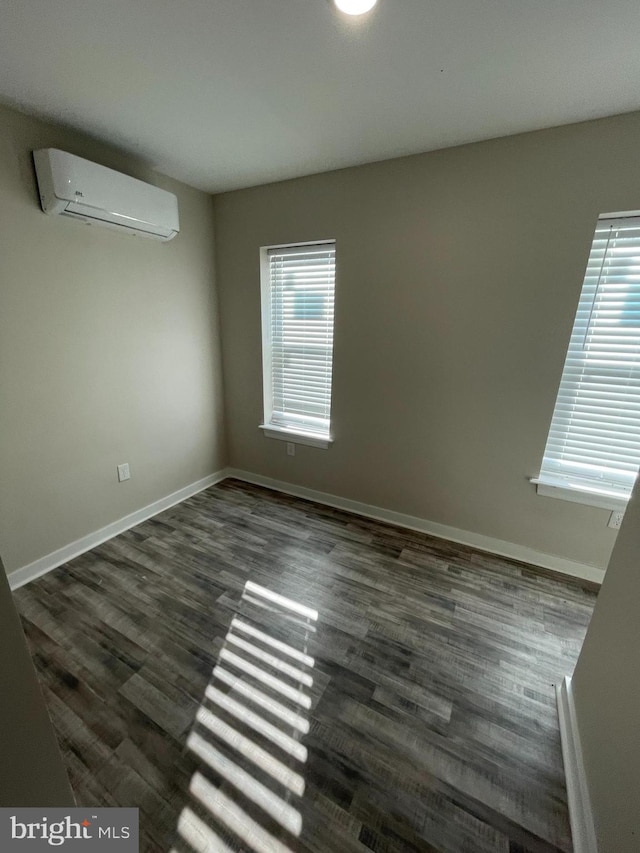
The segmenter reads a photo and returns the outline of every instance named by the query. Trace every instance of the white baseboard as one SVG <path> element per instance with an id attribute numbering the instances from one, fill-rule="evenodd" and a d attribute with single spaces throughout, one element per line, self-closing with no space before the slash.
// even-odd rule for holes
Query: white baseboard
<path id="1" fill-rule="evenodd" d="M 466 531 L 446 525 L 307 488 L 237 469 L 229 468 L 226 472 L 227 476 L 340 509 L 356 513 L 366 517 L 425 533 L 454 542 L 471 546 L 480 550 L 524 562 L 562 574 L 601 584 L 604 577 L 604 570 L 595 566 L 544 553 L 531 548 L 484 535 Z"/>
<path id="2" fill-rule="evenodd" d="M 225 479 L 230 477 L 361 515 L 365 517 L 418 531 L 494 554 L 520 561 L 591 582 L 602 583 L 605 571 L 594 566 L 543 553 L 527 547 L 360 502 L 237 469 L 225 468 L 185 487 L 43 557 L 10 573 L 8 577 L 11 588 L 16 589 L 72 559 L 172 506 Z"/>
<path id="3" fill-rule="evenodd" d="M 566 781 L 568 803 L 573 842 L 574 853 L 598 853 L 595 828 L 583 762 L 582 752 L 571 684 L 571 678 L 567 676 L 556 688 L 558 714 Z"/>
<path id="4" fill-rule="evenodd" d="M 12 590 L 16 589 L 123 532 L 217 483 L 229 476 L 225 468 L 172 493 L 140 509 L 49 554 L 8 574 L 9 583 Z"/>

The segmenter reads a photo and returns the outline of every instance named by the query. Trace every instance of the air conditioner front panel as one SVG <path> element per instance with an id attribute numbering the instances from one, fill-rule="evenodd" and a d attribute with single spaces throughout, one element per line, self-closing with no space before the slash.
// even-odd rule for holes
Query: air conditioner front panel
<path id="1" fill-rule="evenodd" d="M 56 149 L 42 149 L 34 152 L 34 156 L 43 210 L 52 214 L 64 213 L 81 218 L 89 218 L 105 225 L 113 224 L 162 239 L 169 239 L 179 232 L 178 204 L 175 195 L 162 189 L 87 160 Z"/>

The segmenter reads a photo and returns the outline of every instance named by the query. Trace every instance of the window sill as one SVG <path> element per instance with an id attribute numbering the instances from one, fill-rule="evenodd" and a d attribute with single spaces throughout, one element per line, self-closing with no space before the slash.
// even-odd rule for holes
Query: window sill
<path id="1" fill-rule="evenodd" d="M 594 490 L 586 490 L 577 486 L 570 485 L 560 480 L 556 481 L 549 479 L 531 478 L 530 482 L 536 486 L 537 494 L 543 496 L 555 498 L 584 505 L 597 507 L 608 510 L 625 510 L 629 499 Z"/>
<path id="2" fill-rule="evenodd" d="M 334 440 L 329 436 L 325 437 L 312 433 L 308 433 L 271 425 L 260 424 L 259 428 L 263 431 L 265 437 L 281 440 L 297 444 L 301 444 L 322 449 L 328 449 Z"/>

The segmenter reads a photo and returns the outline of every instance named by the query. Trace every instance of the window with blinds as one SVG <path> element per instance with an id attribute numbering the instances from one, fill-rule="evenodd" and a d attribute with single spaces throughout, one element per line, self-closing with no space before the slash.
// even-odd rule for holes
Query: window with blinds
<path id="1" fill-rule="evenodd" d="M 634 484 L 640 463 L 640 216 L 628 216 L 621 218 L 600 218 L 596 229 L 545 451 L 539 482 L 619 499 L 628 499 Z"/>
<path id="2" fill-rule="evenodd" d="M 275 432 L 296 433 L 319 438 L 318 445 L 327 446 L 330 436 L 335 275 L 335 243 L 317 244 L 263 249 L 262 302 L 263 314 L 264 428 Z"/>

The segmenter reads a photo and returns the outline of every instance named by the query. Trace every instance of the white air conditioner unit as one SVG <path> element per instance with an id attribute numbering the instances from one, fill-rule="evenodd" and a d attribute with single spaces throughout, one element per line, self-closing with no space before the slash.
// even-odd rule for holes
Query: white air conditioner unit
<path id="1" fill-rule="evenodd" d="M 75 218 L 90 224 L 97 224 L 116 229 L 134 235 L 140 235 L 166 241 L 172 239 L 179 231 L 178 205 L 176 195 L 159 188 L 79 157 L 54 148 L 37 150 L 33 152 L 42 208 L 45 213 L 53 215 L 59 214 Z"/>

